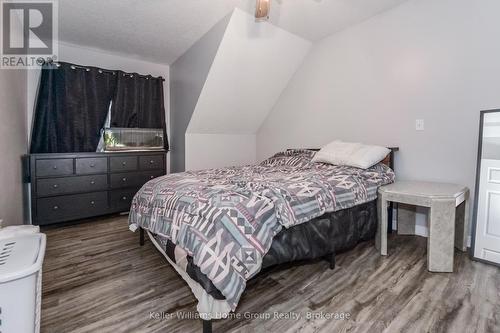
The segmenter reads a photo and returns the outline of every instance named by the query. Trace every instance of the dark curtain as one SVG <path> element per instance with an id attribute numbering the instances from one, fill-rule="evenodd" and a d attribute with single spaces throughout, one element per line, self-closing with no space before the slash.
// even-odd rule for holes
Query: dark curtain
<path id="1" fill-rule="evenodd" d="M 100 133 L 106 118 L 110 102 L 115 91 L 117 75 L 97 68 L 89 67 L 82 68 L 72 64 L 62 62 L 57 64 L 47 64 L 42 67 L 40 83 L 35 112 L 31 144 L 31 153 L 95 152 L 100 138 Z"/>
<path id="2" fill-rule="evenodd" d="M 166 132 L 166 128 L 164 102 L 163 79 L 149 76 L 143 76 L 121 72 L 117 72 L 116 90 L 113 99 L 111 115 L 111 127 L 134 128 L 150 128 L 163 129 L 165 141 L 165 149 L 168 149 L 168 142 Z"/>

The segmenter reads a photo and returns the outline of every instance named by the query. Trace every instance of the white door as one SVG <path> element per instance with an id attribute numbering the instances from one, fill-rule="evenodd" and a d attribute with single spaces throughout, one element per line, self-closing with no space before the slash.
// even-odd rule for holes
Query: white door
<path id="1" fill-rule="evenodd" d="M 480 180 L 478 198 L 477 217 L 475 237 L 474 256 L 477 258 L 500 264 L 500 160 L 492 159 L 481 159 Z"/>

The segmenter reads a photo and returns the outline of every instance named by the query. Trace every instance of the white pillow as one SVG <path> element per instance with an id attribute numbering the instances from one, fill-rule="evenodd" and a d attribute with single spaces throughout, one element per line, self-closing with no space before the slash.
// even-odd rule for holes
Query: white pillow
<path id="1" fill-rule="evenodd" d="M 312 160 L 314 162 L 321 162 L 336 165 L 345 165 L 359 168 L 366 169 L 382 161 L 391 152 L 388 148 L 380 146 L 366 145 L 359 143 L 352 143 L 336 140 L 322 147 L 320 151 L 316 153 Z"/>

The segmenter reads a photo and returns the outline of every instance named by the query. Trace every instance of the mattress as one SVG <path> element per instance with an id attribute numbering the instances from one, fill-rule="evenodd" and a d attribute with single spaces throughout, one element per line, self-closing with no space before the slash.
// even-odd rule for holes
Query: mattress
<path id="1" fill-rule="evenodd" d="M 262 269 L 285 263 L 316 259 L 328 255 L 342 252 L 352 249 L 360 242 L 372 239 L 375 235 L 377 227 L 377 210 L 376 201 L 370 202 L 335 212 L 325 214 L 306 223 L 283 230 L 274 237 L 271 247 L 263 259 Z M 194 264 L 193 258 L 165 237 L 158 235 L 152 235 L 170 261 L 178 265 L 192 281 L 198 284 L 206 293 L 216 300 L 225 300 L 225 298 L 206 275 Z"/>
<path id="2" fill-rule="evenodd" d="M 380 163 L 366 170 L 350 167 L 311 162 L 314 152 L 306 150 L 293 150 L 279 153 L 258 165 L 186 172 L 159 177 L 145 184 L 133 199 L 129 219 L 130 228 L 134 230 L 139 227 L 170 241 L 172 245 L 166 249 L 181 258 L 187 272 L 189 264 L 197 267 L 220 293 L 219 298 L 223 299 L 234 311 L 249 279 L 256 275 L 269 261 L 279 263 L 289 257 L 295 260 L 306 259 L 322 249 L 308 249 L 305 241 L 303 253 L 295 248 L 285 256 L 278 256 L 278 250 L 283 250 L 285 245 L 278 247 L 280 237 L 284 237 L 282 242 L 295 241 L 307 234 L 317 238 L 318 233 L 307 233 L 317 225 L 313 221 L 327 214 L 337 212 L 370 202 L 376 199 L 378 187 L 394 181 L 394 172 L 388 167 Z M 282 230 L 299 230 L 302 224 L 311 224 L 292 238 L 279 235 Z"/>

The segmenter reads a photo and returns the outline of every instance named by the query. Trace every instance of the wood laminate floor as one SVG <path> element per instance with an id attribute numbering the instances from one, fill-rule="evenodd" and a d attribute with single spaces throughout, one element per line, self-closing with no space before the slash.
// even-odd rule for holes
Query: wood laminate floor
<path id="1" fill-rule="evenodd" d="M 426 239 L 410 236 L 392 236 L 389 240 L 389 256 L 381 258 L 371 242 L 363 243 L 353 250 L 337 256 L 337 269 L 329 270 L 327 262 L 321 261 L 293 267 L 274 269 L 250 281 L 238 308 L 241 318 L 214 321 L 214 332 L 454 332 L 500 332 L 500 268 L 470 261 L 464 253 L 456 252 L 455 273 L 449 274 L 428 273 L 426 269 Z M 196 312 L 196 301 L 187 285 L 148 240 L 143 248 L 138 245 L 138 233 L 129 232 L 125 217 L 114 217 L 77 225 L 45 229 L 48 239 L 47 251 L 43 271 L 42 332 L 60 333 L 71 332 L 201 332 L 201 320 L 169 318 L 153 319 L 150 313 L 188 315 Z M 299 319 L 275 319 L 274 312 L 299 314 Z M 326 318 L 335 315 L 350 314 L 349 319 L 339 320 Z M 315 317 L 307 319 L 308 313 Z"/>

